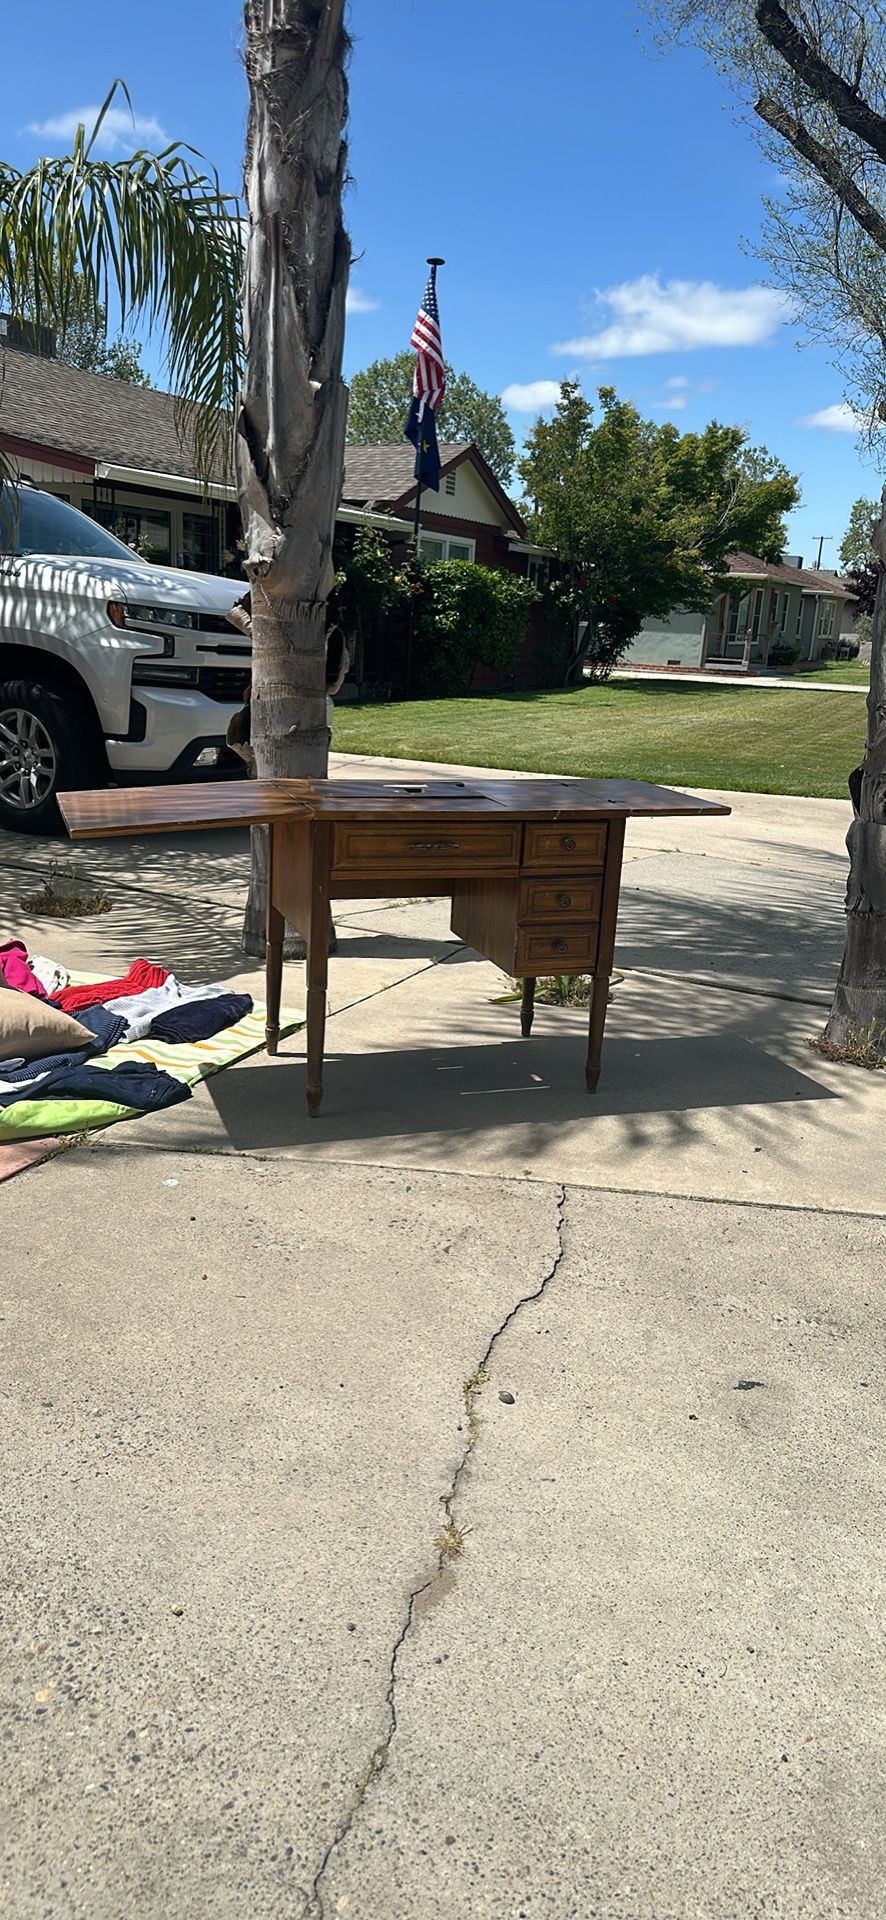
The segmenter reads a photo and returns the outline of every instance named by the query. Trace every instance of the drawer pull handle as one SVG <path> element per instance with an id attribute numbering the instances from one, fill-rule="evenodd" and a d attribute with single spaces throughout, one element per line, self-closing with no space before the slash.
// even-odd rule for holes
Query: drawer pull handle
<path id="1" fill-rule="evenodd" d="M 571 894 L 563 892 L 558 895 L 558 904 L 561 908 L 568 909 L 571 905 Z"/>
<path id="2" fill-rule="evenodd" d="M 459 850 L 460 842 L 456 840 L 432 840 L 430 841 L 415 841 L 407 843 L 409 850 L 426 851 L 444 851 Z"/>
<path id="3" fill-rule="evenodd" d="M 576 846 L 575 838 L 571 836 L 564 836 L 562 842 L 563 848 L 567 851 L 574 851 Z"/>
<path id="4" fill-rule="evenodd" d="M 554 951 L 559 955 L 566 955 L 568 951 L 568 945 L 567 941 L 561 939 L 554 942 Z"/>

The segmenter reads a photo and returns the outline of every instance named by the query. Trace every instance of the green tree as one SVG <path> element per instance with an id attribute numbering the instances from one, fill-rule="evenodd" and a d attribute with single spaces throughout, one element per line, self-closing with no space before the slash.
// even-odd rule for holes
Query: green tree
<path id="1" fill-rule="evenodd" d="M 535 421 L 518 468 L 527 494 L 526 509 L 531 537 L 555 549 L 559 570 L 547 593 L 564 617 L 569 637 L 567 678 L 575 678 L 585 660 L 605 677 L 647 616 L 664 615 L 678 607 L 707 608 L 721 578 L 727 552 L 740 548 L 776 560 L 785 541 L 784 515 L 799 499 L 796 479 L 763 449 L 749 448 L 742 429 L 711 423 L 702 434 L 680 434 L 674 426 L 645 420 L 631 403 L 619 400 L 613 388 L 599 390 L 599 418 L 577 384 L 566 382 L 552 419 Z"/>
<path id="2" fill-rule="evenodd" d="M 466 373 L 457 373 L 446 363 L 446 391 L 437 416 L 438 439 L 443 443 L 474 442 L 503 486 L 507 484 L 514 464 L 515 442 L 499 397 L 483 391 Z M 411 401 L 415 355 L 406 350 L 390 359 L 379 359 L 351 378 L 347 429 L 349 441 L 360 444 L 393 444 L 403 440 L 403 427 Z"/>
<path id="3" fill-rule="evenodd" d="M 830 341 L 850 395 L 870 423 L 869 446 L 881 460 L 883 435 L 876 430 L 886 417 L 886 0 L 692 0 L 648 0 L 663 27 L 704 47 L 754 121 L 762 145 L 787 182 L 780 197 L 766 201 L 763 251 L 810 329 Z M 849 777 L 855 815 L 847 841 L 850 857 L 843 961 L 826 1030 L 827 1041 L 841 1050 L 863 1031 L 886 1058 L 886 501 L 873 538 L 879 571 L 875 594 L 867 736 L 863 766 Z"/>
<path id="4" fill-rule="evenodd" d="M 878 504 L 861 497 L 854 502 L 839 554 L 841 568 L 856 597 L 860 616 L 870 621 L 873 614 L 879 570 L 874 543 L 874 537 L 879 513 Z"/>
<path id="5" fill-rule="evenodd" d="M 56 344 L 57 357 L 64 363 L 82 370 L 96 372 L 143 387 L 150 386 L 150 381 L 141 364 L 141 350 L 137 343 L 120 335 L 109 344 L 107 336 L 107 307 L 99 302 L 91 301 L 86 293 L 82 276 L 77 274 L 71 300 L 69 316 Z"/>
<path id="6" fill-rule="evenodd" d="M 854 502 L 850 512 L 848 525 L 839 550 L 840 567 L 846 572 L 860 571 L 871 564 L 875 557 L 874 534 L 879 514 L 878 502 L 861 497 Z"/>

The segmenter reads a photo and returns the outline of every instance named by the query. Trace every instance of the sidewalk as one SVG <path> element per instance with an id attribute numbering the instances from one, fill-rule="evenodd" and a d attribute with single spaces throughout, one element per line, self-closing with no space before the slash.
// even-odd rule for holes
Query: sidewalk
<path id="1" fill-rule="evenodd" d="M 885 1691 L 876 1654 L 886 1531 L 880 1494 L 886 1402 L 880 1299 L 886 1242 L 886 1174 L 878 1151 L 886 1077 L 832 1065 L 810 1050 L 840 961 L 846 806 L 739 794 L 729 820 L 630 823 L 619 964 L 597 1097 L 583 1093 L 583 1015 L 541 1007 L 527 1043 L 497 971 L 454 942 L 442 902 L 345 902 L 330 972 L 327 1090 L 319 1121 L 305 1117 L 301 1040 L 220 1075 L 170 1114 L 116 1128 L 3 1186 L 7 1522 L 0 1676 L 17 1733 L 4 1793 L 5 1905 L 17 1920 L 243 1920 L 588 1919 L 879 1919 L 886 1862 Z M 149 951 L 195 979 L 228 976 L 262 990 L 236 946 L 248 856 L 245 834 L 108 843 L 80 854 L 113 894 L 113 913 L 93 923 L 42 923 L 39 943 L 93 967 Z M 22 862 L 45 864 L 46 848 L 5 841 L 0 919 L 21 928 Z M 447 1520 L 460 1553 L 444 1560 L 436 1543 Z M 288 968 L 285 997 L 300 1001 L 302 969 Z"/>
<path id="2" fill-rule="evenodd" d="M 612 678 L 639 681 L 649 680 L 722 686 L 736 686 L 758 690 L 781 689 L 843 693 L 857 693 L 867 696 L 868 686 L 854 682 L 840 682 L 809 679 L 799 675 L 778 675 L 774 672 L 748 674 L 738 669 L 732 672 L 701 669 L 682 671 L 675 669 L 634 668 L 620 666 L 613 669 Z"/>

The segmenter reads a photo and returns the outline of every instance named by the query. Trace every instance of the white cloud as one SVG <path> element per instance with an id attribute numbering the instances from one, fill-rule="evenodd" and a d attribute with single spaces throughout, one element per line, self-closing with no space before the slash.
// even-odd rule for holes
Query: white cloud
<path id="1" fill-rule="evenodd" d="M 688 399 L 682 394 L 676 392 L 671 394 L 665 399 L 653 401 L 650 404 L 652 411 L 661 411 L 669 413 L 679 410 L 684 410 L 688 405 Z"/>
<path id="2" fill-rule="evenodd" d="M 866 430 L 870 424 L 867 417 L 857 411 L 846 401 L 826 406 L 796 420 L 795 425 L 805 428 L 820 428 L 833 432 L 858 434 Z"/>
<path id="3" fill-rule="evenodd" d="M 588 359 L 603 359 L 717 347 L 753 346 L 767 341 L 791 314 L 791 304 L 784 292 L 760 285 L 739 289 L 721 288 L 713 283 L 673 280 L 664 283 L 655 275 L 645 275 L 598 292 L 595 301 L 611 321 L 601 331 L 553 344 L 551 352 Z"/>
<path id="4" fill-rule="evenodd" d="M 511 411 L 533 413 L 548 407 L 555 406 L 560 398 L 561 387 L 558 381 L 541 379 L 532 382 L 524 383 L 513 383 L 505 387 L 500 397 L 504 406 Z"/>
<path id="5" fill-rule="evenodd" d="M 668 378 L 664 383 L 665 389 L 671 391 L 688 388 L 691 384 L 689 378 L 684 375 L 678 375 Z"/>
<path id="6" fill-rule="evenodd" d="M 346 312 L 350 314 L 364 314 L 377 310 L 381 304 L 356 286 L 349 286 L 346 295 Z"/>
<path id="7" fill-rule="evenodd" d="M 156 118 L 132 114 L 125 108 L 111 106 L 106 113 L 93 151 L 108 153 L 131 152 L 140 147 L 161 148 L 169 144 L 169 136 Z M 100 111 L 98 104 L 73 110 L 39 123 L 30 123 L 26 131 L 53 141 L 73 142 L 78 126 L 85 126 L 88 139 Z"/>

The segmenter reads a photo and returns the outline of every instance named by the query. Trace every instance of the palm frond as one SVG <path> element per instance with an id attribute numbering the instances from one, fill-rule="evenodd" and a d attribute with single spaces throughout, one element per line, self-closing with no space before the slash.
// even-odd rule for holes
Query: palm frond
<path id="1" fill-rule="evenodd" d="M 117 294 L 123 326 L 142 323 L 160 335 L 170 387 L 178 398 L 180 431 L 189 439 L 199 475 L 205 480 L 229 455 L 231 426 L 242 360 L 240 302 L 243 257 L 241 208 L 237 197 L 223 192 L 217 175 L 194 149 L 175 141 L 157 154 L 141 148 L 119 162 L 92 157 L 95 140 L 117 90 L 130 97 L 122 82 L 116 81 L 90 134 L 78 127 L 70 155 L 41 159 L 25 172 L 0 163 L 0 302 L 15 317 L 65 333 L 77 287 L 83 300 L 107 308 L 109 292 Z"/>

